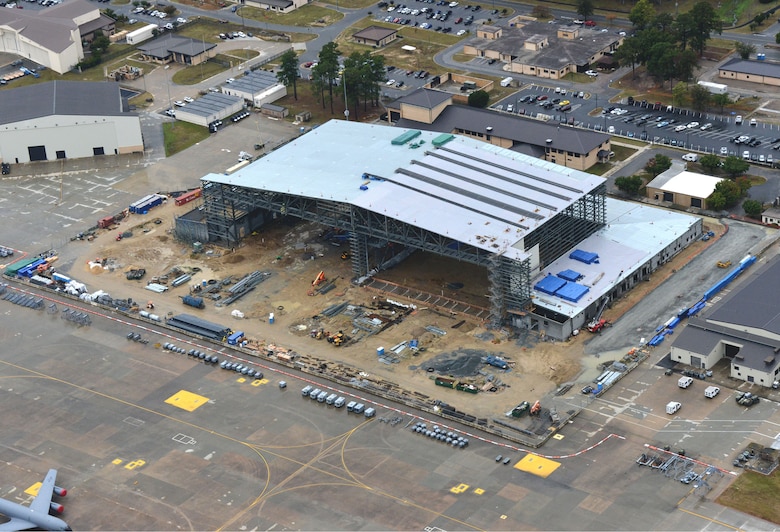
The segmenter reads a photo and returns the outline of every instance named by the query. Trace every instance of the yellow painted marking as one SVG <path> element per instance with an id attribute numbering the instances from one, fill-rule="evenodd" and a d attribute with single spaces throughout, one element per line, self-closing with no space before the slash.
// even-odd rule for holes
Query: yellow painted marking
<path id="1" fill-rule="evenodd" d="M 260 385 L 267 384 L 269 381 L 269 379 L 259 379 L 261 380 L 256 380 Z"/>
<path id="2" fill-rule="evenodd" d="M 118 458 L 116 460 L 115 458 L 112 462 L 113 465 L 119 465 L 123 463 L 123 460 Z"/>
<path id="3" fill-rule="evenodd" d="M 167 399 L 165 403 L 169 404 L 190 412 L 195 410 L 207 402 L 208 398 L 184 390 L 182 390 Z"/>
<path id="4" fill-rule="evenodd" d="M 242 377 L 240 377 L 236 379 L 238 383 L 242 383 L 246 382 L 246 378 Z"/>
<path id="5" fill-rule="evenodd" d="M 484 494 L 485 492 L 485 490 L 481 488 L 476 488 L 474 491 L 475 494 L 480 495 Z"/>
<path id="6" fill-rule="evenodd" d="M 262 383 L 263 382 L 259 380 L 255 380 L 251 383 L 251 387 L 252 386 L 256 387 L 261 385 Z"/>
<path id="7" fill-rule="evenodd" d="M 463 493 L 468 490 L 469 486 L 469 485 L 462 483 L 450 489 L 451 492 L 455 494 L 459 494 Z"/>
<path id="8" fill-rule="evenodd" d="M 560 440 L 562 440 L 566 437 L 558 432 L 557 434 L 553 435 L 553 439 Z"/>
<path id="9" fill-rule="evenodd" d="M 38 481 L 24 491 L 25 494 L 32 496 L 37 496 L 40 488 L 42 486 L 42 482 Z"/>
<path id="10" fill-rule="evenodd" d="M 528 454 L 524 458 L 517 463 L 514 467 L 518 469 L 541 477 L 546 478 L 558 468 L 562 464 L 539 456 Z"/>
<path id="11" fill-rule="evenodd" d="M 506 520 L 508 516 L 506 515 L 502 515 L 501 514 L 500 519 L 505 520 Z"/>
<path id="12" fill-rule="evenodd" d="M 129 462 L 126 466 L 125 464 L 125 469 L 132 470 L 133 470 L 146 464 L 147 463 L 143 460 L 137 460 Z"/>

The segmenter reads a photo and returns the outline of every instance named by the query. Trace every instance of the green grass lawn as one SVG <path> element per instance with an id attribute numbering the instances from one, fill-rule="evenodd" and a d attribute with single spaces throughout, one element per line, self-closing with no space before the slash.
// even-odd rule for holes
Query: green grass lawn
<path id="1" fill-rule="evenodd" d="M 744 471 L 716 501 L 718 504 L 735 509 L 780 525 L 780 505 L 776 504 L 780 494 L 780 476 L 777 471 L 767 476 L 751 471 Z"/>
<path id="2" fill-rule="evenodd" d="M 222 72 L 226 71 L 230 67 L 226 67 L 219 63 L 208 61 L 200 65 L 192 66 L 183 69 L 175 73 L 171 81 L 178 85 L 194 85 Z M 235 58 L 233 61 L 238 62 Z"/>
<path id="3" fill-rule="evenodd" d="M 313 26 L 325 26 L 330 25 L 342 19 L 344 15 L 339 12 L 313 4 L 307 4 L 297 9 L 290 13 L 283 14 L 270 12 L 266 10 L 250 7 L 243 7 L 238 13 L 245 18 L 267 23 L 302 27 Z"/>
<path id="4" fill-rule="evenodd" d="M 174 122 L 167 122 L 163 124 L 163 128 L 165 149 L 166 156 L 169 157 L 188 148 L 205 139 L 209 136 L 208 128 L 181 121 Z"/>

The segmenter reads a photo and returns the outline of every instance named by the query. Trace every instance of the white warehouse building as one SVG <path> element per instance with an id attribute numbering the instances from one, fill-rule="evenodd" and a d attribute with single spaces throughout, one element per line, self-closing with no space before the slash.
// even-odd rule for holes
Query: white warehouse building
<path id="1" fill-rule="evenodd" d="M 144 148 L 139 117 L 128 111 L 127 99 L 123 98 L 118 84 L 68 81 L 54 81 L 45 83 L 3 91 L 3 96 L 0 100 L 0 157 L 3 162 L 16 163 L 62 159 L 68 159 L 142 152 Z"/>

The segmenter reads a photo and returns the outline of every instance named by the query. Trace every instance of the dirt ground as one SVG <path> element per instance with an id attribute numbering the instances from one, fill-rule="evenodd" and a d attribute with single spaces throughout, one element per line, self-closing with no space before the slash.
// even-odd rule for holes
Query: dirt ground
<path id="1" fill-rule="evenodd" d="M 589 337 L 586 333 L 565 342 L 543 341 L 535 337 L 509 338 L 505 331 L 489 331 L 476 319 L 419 307 L 378 334 L 366 336 L 354 327 L 349 316 L 341 314 L 329 319 L 321 314 L 328 307 L 344 302 L 360 306 L 384 320 L 393 320 L 403 312 L 377 309 L 377 303 L 385 299 L 376 292 L 352 284 L 351 262 L 340 257 L 347 247 L 338 247 L 320 238 L 325 229 L 312 223 L 278 223 L 246 239 L 236 250 L 206 246 L 203 253 L 193 254 L 192 247 L 175 241 L 170 232 L 174 214 L 182 214 L 194 206 L 178 207 L 171 201 L 145 215 L 132 215 L 117 227 L 101 232 L 93 241 L 73 243 L 84 248 L 81 258 L 67 274 L 88 285 L 89 291 L 103 290 L 115 298 L 132 298 L 142 309 L 153 300 L 155 313 L 164 317 L 182 313 L 193 314 L 244 331 L 254 347 L 272 343 L 332 362 L 356 367 L 371 377 L 393 382 L 405 389 L 429 395 L 478 416 L 500 415 L 524 400 L 536 400 L 565 383 L 575 381 L 582 370 L 583 344 Z M 487 307 L 488 282 L 485 271 L 472 265 L 417 252 L 395 268 L 381 273 L 379 277 L 409 286 Z M 252 292 L 228 307 L 207 299 L 204 311 L 184 306 L 180 298 L 205 281 L 208 288 L 229 278 L 234 282 L 255 270 L 271 272 L 270 276 Z M 471 395 L 434 386 L 431 368 L 456 376 L 463 363 L 479 371 L 471 381 L 480 388 L 490 375 L 498 391 Z M 659 274 L 612 307 L 605 317 L 614 320 L 666 277 Z M 170 282 L 181 272 L 192 273 L 192 281 L 160 295 L 143 288 L 153 277 L 168 274 Z M 414 339 L 418 340 L 420 351 L 403 350 L 394 364 L 379 362 L 376 349 L 383 346 L 387 352 L 395 345 Z M 319 328 L 331 334 L 341 330 L 349 336 L 363 337 L 340 348 L 310 335 Z M 515 366 L 508 373 L 473 361 L 488 354 L 497 354 Z M 325 294 L 312 294 L 312 282 L 320 271 L 336 286 Z M 706 243 L 697 242 L 665 267 L 668 275 Z M 128 281 L 124 273 L 132 268 L 146 268 L 147 274 L 141 281 Z M 133 236 L 116 242 L 118 232 L 132 231 Z M 240 321 L 230 315 L 234 308 L 245 314 Z M 430 325 L 446 332 L 443 336 L 425 329 Z M 93 261 L 105 259 L 105 266 L 96 266 Z M 274 313 L 274 325 L 269 324 L 269 313 Z"/>

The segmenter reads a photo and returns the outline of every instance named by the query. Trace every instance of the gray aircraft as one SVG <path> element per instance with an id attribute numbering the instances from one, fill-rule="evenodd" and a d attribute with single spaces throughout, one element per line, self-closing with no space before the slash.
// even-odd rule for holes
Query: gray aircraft
<path id="1" fill-rule="evenodd" d="M 0 531 L 15 531 L 26 530 L 34 528 L 42 530 L 57 531 L 68 531 L 72 530 L 66 522 L 54 516 L 50 515 L 50 511 L 58 513 L 63 512 L 63 506 L 52 501 L 53 495 L 64 496 L 68 494 L 66 490 L 55 485 L 57 470 L 52 468 L 47 474 L 36 496 L 29 507 L 0 498 L 0 513 L 11 519 L 6 522 L 0 523 Z"/>

